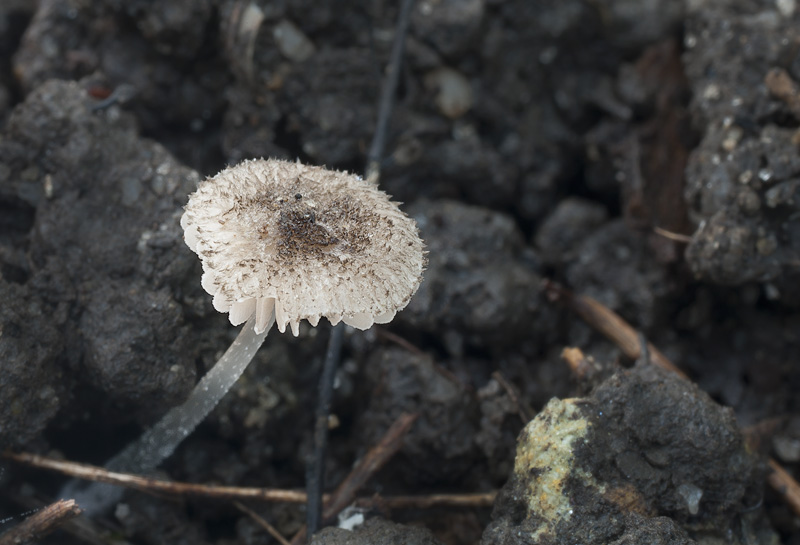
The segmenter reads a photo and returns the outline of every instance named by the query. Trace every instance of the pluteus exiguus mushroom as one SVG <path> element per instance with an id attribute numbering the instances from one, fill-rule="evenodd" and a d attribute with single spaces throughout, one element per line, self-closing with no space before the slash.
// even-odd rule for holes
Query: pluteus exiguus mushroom
<path id="1" fill-rule="evenodd" d="M 214 309 L 228 313 L 232 325 L 245 324 L 234 343 L 197 385 L 184 404 L 170 410 L 159 422 L 107 463 L 108 470 L 146 473 L 161 464 L 210 412 L 241 375 L 257 351 L 274 322 L 282 333 L 288 325 L 297 336 L 301 320 L 307 320 L 315 327 L 323 316 L 334 325 L 341 321 L 363 331 L 376 323 L 387 323 L 405 306 L 420 285 L 426 255 L 415 222 L 401 211 L 389 196 L 358 176 L 282 160 L 247 160 L 200 183 L 186 205 L 181 221 L 187 246 L 200 256 L 203 271 L 202 286 L 213 298 Z M 71 491 L 87 511 L 105 510 L 120 496 L 106 485 L 96 484 L 81 492 Z"/>

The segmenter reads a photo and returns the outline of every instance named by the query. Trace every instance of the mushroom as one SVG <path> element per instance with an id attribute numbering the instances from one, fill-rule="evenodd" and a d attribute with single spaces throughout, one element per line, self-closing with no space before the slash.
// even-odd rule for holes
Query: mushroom
<path id="1" fill-rule="evenodd" d="M 158 423 L 105 464 L 108 470 L 143 473 L 158 467 L 210 412 L 246 369 L 274 322 L 283 333 L 288 324 L 297 337 L 301 320 L 307 320 L 315 327 L 323 315 L 334 325 L 341 321 L 363 331 L 376 323 L 388 323 L 406 305 L 420 284 L 426 256 L 414 221 L 402 212 L 389 196 L 358 176 L 280 159 L 244 161 L 202 182 L 190 197 L 181 220 L 186 244 L 202 259 L 202 286 L 212 297 L 215 310 L 227 312 L 232 325 L 246 324 L 230 348 L 196 386 L 184 404 L 170 410 Z M 61 494 L 75 497 L 88 512 L 102 512 L 122 494 L 108 485 L 94 484 L 82 491 L 66 488 Z"/>
<path id="2" fill-rule="evenodd" d="M 419 285 L 424 264 L 423 246 L 414 223 L 381 191 L 358 176 L 281 160 L 251 160 L 225 170 L 201 185 L 191 197 L 181 220 L 187 245 L 201 257 L 203 268 L 202 286 L 214 297 L 213 304 L 218 311 L 228 312 L 232 325 L 239 325 L 255 314 L 255 332 L 264 331 L 273 312 L 280 332 L 290 323 L 293 334 L 298 336 L 300 320 L 307 319 L 314 327 L 323 315 L 334 325 L 341 321 L 359 329 L 367 329 L 374 323 L 388 323 L 398 310 L 404 308 Z"/>

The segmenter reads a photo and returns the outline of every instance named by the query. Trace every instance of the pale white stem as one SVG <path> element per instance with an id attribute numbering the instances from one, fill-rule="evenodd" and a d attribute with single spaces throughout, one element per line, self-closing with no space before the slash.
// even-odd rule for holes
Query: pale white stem
<path id="1" fill-rule="evenodd" d="M 225 353 L 200 381 L 183 404 L 173 408 L 157 423 L 107 462 L 104 467 L 111 471 L 140 474 L 152 471 L 171 455 L 180 444 L 208 415 L 243 373 L 257 352 L 274 322 L 274 311 L 266 328 L 260 333 L 255 332 L 255 313 L 245 324 L 237 337 Z M 76 482 L 70 482 L 61 492 L 62 497 L 76 499 L 79 506 L 89 514 L 105 511 L 121 497 L 123 489 L 103 483 L 93 483 L 82 491 Z"/>

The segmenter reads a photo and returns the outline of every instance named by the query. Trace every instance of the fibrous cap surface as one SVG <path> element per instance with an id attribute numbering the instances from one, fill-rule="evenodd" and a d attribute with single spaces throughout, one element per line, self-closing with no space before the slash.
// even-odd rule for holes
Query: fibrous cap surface
<path id="1" fill-rule="evenodd" d="M 314 327 L 323 315 L 333 324 L 341 321 L 360 329 L 390 321 L 397 311 L 405 307 L 420 284 L 425 262 L 425 252 L 414 221 L 404 214 L 386 194 L 357 176 L 294 162 L 261 159 L 241 162 L 204 181 L 190 197 L 181 220 L 187 245 L 201 257 L 203 269 L 202 285 L 213 297 L 214 308 L 229 313 L 230 322 L 237 326 L 256 313 L 256 330 L 264 330 L 273 311 L 279 330 L 284 332 L 288 323 L 297 336 L 300 320 L 307 319 Z"/>

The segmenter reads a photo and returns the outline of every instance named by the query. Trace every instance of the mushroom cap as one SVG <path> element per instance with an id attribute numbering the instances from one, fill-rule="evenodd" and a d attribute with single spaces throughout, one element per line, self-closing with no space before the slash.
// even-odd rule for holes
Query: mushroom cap
<path id="1" fill-rule="evenodd" d="M 190 197 L 181 220 L 187 245 L 201 258 L 203 270 L 202 286 L 213 298 L 214 307 L 221 312 L 228 312 L 231 323 L 237 326 L 256 314 L 256 332 L 264 331 L 273 311 L 281 333 L 289 323 L 294 334 L 298 334 L 300 320 L 307 319 L 314 327 L 323 315 L 334 325 L 341 320 L 357 329 L 367 329 L 374 323 L 388 323 L 397 311 L 405 307 L 419 286 L 426 261 L 423 243 L 419 237 L 416 223 L 399 209 L 387 194 L 355 175 L 278 159 L 244 161 L 202 182 Z"/>

